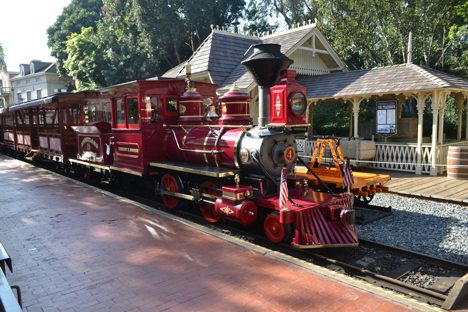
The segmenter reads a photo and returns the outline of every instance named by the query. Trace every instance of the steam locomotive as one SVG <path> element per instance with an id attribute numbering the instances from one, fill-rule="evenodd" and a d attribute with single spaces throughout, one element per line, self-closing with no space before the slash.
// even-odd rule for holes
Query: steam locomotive
<path id="1" fill-rule="evenodd" d="M 275 44 L 254 45 L 253 54 L 242 62 L 259 86 L 259 117 L 257 125 L 253 125 L 249 105 L 251 97 L 234 87 L 216 101 L 216 85 L 192 81 L 188 70 L 186 79 L 156 79 L 130 82 L 93 91 L 57 95 L 0 110 L 1 132 L 4 148 L 20 154 L 30 161 L 40 160 L 55 161 L 62 169 L 82 173 L 87 177 L 99 177 L 104 184 L 119 181 L 124 185 L 136 179 L 154 185 L 154 190 L 169 209 L 175 209 L 187 202 L 196 202 L 207 221 L 216 222 L 221 219 L 229 219 L 246 225 L 262 223 L 266 235 L 272 242 L 288 242 L 298 248 L 357 246 L 358 241 L 354 224 L 353 195 L 318 192 L 309 189 L 307 176 L 295 174 L 295 162 L 302 159 L 297 155 L 296 135 L 304 133 L 309 125 L 306 121 L 307 102 L 305 88 L 295 81 L 296 71 L 287 69 L 293 61 L 280 52 L 280 46 Z M 286 167 L 289 198 L 286 205 L 280 205 L 279 186 L 282 169 Z"/>

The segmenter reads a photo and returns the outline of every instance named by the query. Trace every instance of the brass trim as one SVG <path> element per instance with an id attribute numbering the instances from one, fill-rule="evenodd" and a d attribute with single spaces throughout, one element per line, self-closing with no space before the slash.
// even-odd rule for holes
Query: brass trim
<path id="1" fill-rule="evenodd" d="M 359 246 L 359 243 L 347 244 L 337 244 L 319 245 L 300 245 L 293 243 L 290 245 L 292 246 L 299 249 L 305 249 L 324 248 L 334 248 L 351 247 L 355 247 Z"/>
<path id="2" fill-rule="evenodd" d="M 184 199 L 191 200 L 195 200 L 194 196 L 186 194 L 176 192 L 168 191 L 163 188 L 162 188 L 160 189 L 159 190 L 159 194 L 162 195 L 167 195 Z"/>
<path id="3" fill-rule="evenodd" d="M 182 146 L 186 149 L 188 148 L 185 145 L 186 138 L 187 138 L 189 134 L 192 129 L 188 129 L 186 132 L 182 141 Z M 185 154 L 185 152 L 183 149 L 182 152 L 184 158 L 186 162 L 188 162 L 187 158 Z"/>
<path id="4" fill-rule="evenodd" d="M 310 124 L 291 124 L 279 125 L 275 125 L 267 124 L 266 127 L 269 128 L 269 127 L 273 128 L 284 127 L 310 127 Z"/>
<path id="5" fill-rule="evenodd" d="M 167 158 L 170 159 L 170 158 L 167 152 L 167 141 L 168 137 L 171 132 L 167 132 L 165 137 L 163 141 L 164 142 L 163 147 L 163 151 Z"/>
<path id="6" fill-rule="evenodd" d="M 240 131 L 239 135 L 237 136 L 236 141 L 234 145 L 234 162 L 236 166 L 236 168 L 240 168 L 237 154 L 238 150 L 238 145 L 240 141 L 242 136 L 244 135 L 244 131 Z"/>
<path id="7" fill-rule="evenodd" d="M 179 118 L 194 118 L 205 117 L 202 115 L 188 115 L 180 114 Z"/>
<path id="8" fill-rule="evenodd" d="M 221 102 L 221 104 L 226 104 L 224 105 L 233 104 L 238 104 L 236 105 L 240 104 L 244 104 L 247 105 L 251 102 L 245 101 L 247 102 Z"/>
<path id="9" fill-rule="evenodd" d="M 139 176 L 143 176 L 143 173 L 139 172 L 129 169 L 123 168 L 112 166 L 110 166 L 109 169 L 112 170 L 118 171 L 134 175 Z"/>
<path id="10" fill-rule="evenodd" d="M 223 198 L 227 198 L 233 200 L 240 200 L 245 199 L 245 198 L 244 194 L 240 192 L 236 193 L 233 192 L 223 191 Z"/>
<path id="11" fill-rule="evenodd" d="M 198 174 L 206 176 L 219 178 L 233 176 L 237 173 L 237 171 L 215 172 L 208 171 L 190 168 L 178 166 L 167 164 L 158 163 L 154 162 L 150 162 L 149 165 L 155 167 L 161 168 L 178 171 L 189 173 Z"/>
<path id="12" fill-rule="evenodd" d="M 74 163 L 83 165 L 97 168 L 105 170 L 110 170 L 110 166 L 106 166 L 95 164 L 80 160 L 76 159 L 74 159 L 70 158 L 69 161 L 70 163 Z"/>
<path id="13" fill-rule="evenodd" d="M 204 141 L 203 150 L 206 151 L 206 146 L 210 136 L 211 136 L 211 131 L 208 131 L 207 136 L 206 136 Z M 203 153 L 204 158 L 207 165 L 209 165 L 209 160 L 208 162 L 207 154 L 205 153 Z"/>
<path id="14" fill-rule="evenodd" d="M 238 128 L 241 126 L 237 125 L 184 125 L 185 127 L 190 128 L 200 127 L 215 128 Z M 163 126 L 164 128 L 169 127 L 184 127 L 181 125 L 169 125 L 163 124 Z M 248 128 L 252 128 L 255 126 L 251 125 L 244 126 L 244 127 Z"/>
<path id="15" fill-rule="evenodd" d="M 180 101 L 179 99 L 179 103 L 188 103 L 186 102 L 193 103 L 203 103 L 203 100 L 188 100 Z"/>
<path id="16" fill-rule="evenodd" d="M 245 116 L 250 116 L 250 114 L 222 114 L 222 117 L 230 117 Z"/>

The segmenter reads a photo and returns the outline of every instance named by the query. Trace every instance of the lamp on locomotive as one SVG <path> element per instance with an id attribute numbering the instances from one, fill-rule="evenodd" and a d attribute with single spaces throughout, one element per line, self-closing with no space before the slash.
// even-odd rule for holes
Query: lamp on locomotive
<path id="1" fill-rule="evenodd" d="M 306 88 L 298 84 L 295 79 L 296 75 L 296 71 L 294 70 L 285 69 L 280 72 L 281 79 L 280 83 L 275 86 L 270 88 L 270 120 L 269 125 L 276 126 L 284 125 L 287 126 L 307 126 L 306 117 L 307 105 Z"/>

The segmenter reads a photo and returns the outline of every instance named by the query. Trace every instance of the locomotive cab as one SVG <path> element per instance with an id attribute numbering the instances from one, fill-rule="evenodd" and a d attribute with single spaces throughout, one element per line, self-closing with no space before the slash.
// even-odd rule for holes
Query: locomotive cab
<path id="1" fill-rule="evenodd" d="M 149 165 L 150 161 L 157 161 L 166 159 L 166 154 L 161 145 L 154 142 L 161 142 L 161 138 L 167 135 L 166 125 L 174 125 L 184 113 L 188 118 L 190 112 L 181 105 L 180 98 L 185 88 L 185 80 L 181 79 L 153 79 L 155 80 L 135 81 L 98 90 L 103 94 L 110 94 L 111 100 L 113 142 L 114 146 L 113 164 L 110 169 L 139 176 L 150 174 Z M 204 97 L 215 97 L 216 85 L 197 83 L 199 91 Z"/>

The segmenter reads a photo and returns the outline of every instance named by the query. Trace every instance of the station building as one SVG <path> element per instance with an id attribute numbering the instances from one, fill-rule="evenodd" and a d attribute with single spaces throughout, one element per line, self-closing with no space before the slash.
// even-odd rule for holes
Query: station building
<path id="1" fill-rule="evenodd" d="M 2 79 L 3 83 L 1 96 L 4 98 L 4 102 L 8 105 L 19 104 L 49 96 L 58 92 L 55 90 L 63 89 L 67 83 L 71 81 L 72 77 L 59 77 L 55 62 L 43 62 L 39 60 L 33 60 L 28 64 L 20 64 L 19 66 L 20 72 L 8 72 L 6 66 L 3 67 L 2 72 Z"/>
<path id="2" fill-rule="evenodd" d="M 349 71 L 320 31 L 316 24 L 309 21 L 287 30 L 268 34 L 257 35 L 236 33 L 213 27 L 212 32 L 189 59 L 166 72 L 162 77 L 185 78 L 185 64 L 191 63 L 193 80 L 218 84 L 217 95 L 221 96 L 235 85 L 252 97 L 250 112 L 255 124 L 258 117 L 258 96 L 256 84 L 241 62 L 250 56 L 253 51 L 248 51 L 251 45 L 263 43 L 281 44 L 281 52 L 294 61 L 290 68 L 297 71 L 296 81 L 307 88 L 308 107 L 308 122 L 312 125 L 314 107 L 329 102 L 341 102 L 348 105 L 350 114 L 349 135 L 357 138 L 352 156 L 357 160 L 365 160 L 360 157 L 361 146 L 369 145 L 363 138 L 377 134 L 375 125 L 359 125 L 360 104 L 364 100 L 394 100 L 397 104 L 396 112 L 398 133 L 392 137 L 392 142 L 371 142 L 375 151 L 371 159 L 367 159 L 369 166 L 382 169 L 412 172 L 417 174 L 428 173 L 432 175 L 442 174 L 446 169 L 448 147 L 456 145 L 468 145 L 468 126 L 462 139 L 462 109 L 468 109 L 466 102 L 468 95 L 468 81 L 449 74 L 411 63 L 411 51 L 409 52 L 408 63 L 362 70 Z M 444 116 L 447 100 L 451 97 L 456 100 L 458 116 L 458 136 L 456 141 L 448 142 L 444 140 Z M 422 138 L 423 113 L 426 103 L 430 103 L 433 115 L 431 137 Z M 403 102 L 413 98 L 417 100 L 418 118 L 401 118 Z M 299 149 L 307 156 L 312 154 L 315 146 L 315 140 L 298 140 Z"/>

